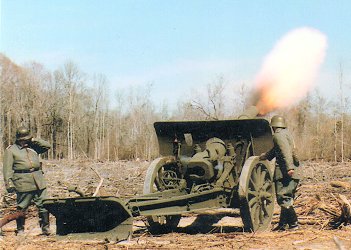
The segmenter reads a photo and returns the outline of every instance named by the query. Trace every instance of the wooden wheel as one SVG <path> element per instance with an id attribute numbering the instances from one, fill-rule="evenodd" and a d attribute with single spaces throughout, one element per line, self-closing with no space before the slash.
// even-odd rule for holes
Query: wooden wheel
<path id="1" fill-rule="evenodd" d="M 175 166 L 176 163 L 174 157 L 161 157 L 156 159 L 152 162 L 148 168 L 144 183 L 143 192 L 144 194 L 148 194 L 169 189 L 177 188 L 179 183 L 178 181 L 179 175 L 176 171 L 172 170 L 172 166 Z M 150 233 L 154 234 L 165 233 L 173 231 L 177 226 L 182 216 L 178 215 L 156 216 L 147 216 L 148 228 Z"/>
<path id="2" fill-rule="evenodd" d="M 270 166 L 268 161 L 260 161 L 258 156 L 253 156 L 248 158 L 244 165 L 239 182 L 239 195 L 241 216 L 246 230 L 255 231 L 262 231 L 267 229 L 270 225 L 272 218 L 274 207 L 275 192 L 273 182 L 273 176 L 270 170 Z"/>

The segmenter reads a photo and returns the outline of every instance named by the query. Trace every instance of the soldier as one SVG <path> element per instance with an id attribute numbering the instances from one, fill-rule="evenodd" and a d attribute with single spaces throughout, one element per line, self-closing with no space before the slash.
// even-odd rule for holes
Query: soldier
<path id="1" fill-rule="evenodd" d="M 271 160 L 276 157 L 276 164 L 274 177 L 277 201 L 281 209 L 279 224 L 274 230 L 284 230 L 288 228 L 293 230 L 298 228 L 298 221 L 296 213 L 293 207 L 293 203 L 297 187 L 300 179 L 297 172 L 297 167 L 299 166 L 299 162 L 294 153 L 294 145 L 292 137 L 289 131 L 288 131 L 284 117 L 276 115 L 271 118 L 271 126 L 274 132 L 273 140 L 274 146 L 271 150 L 261 155 L 260 160 Z"/>
<path id="2" fill-rule="evenodd" d="M 5 184 L 6 188 L 9 193 L 16 192 L 17 198 L 17 210 L 25 212 L 33 200 L 38 209 L 40 226 L 44 235 L 50 235 L 49 224 L 49 213 L 43 206 L 43 201 L 47 196 L 46 185 L 41 167 L 41 163 L 38 155 L 45 152 L 50 149 L 50 144 L 42 139 L 32 137 L 29 130 L 25 127 L 19 127 L 16 132 L 16 143 L 6 148 L 3 161 L 3 171 Z M 24 233 L 25 217 L 21 217 L 16 220 L 17 226 L 16 235 L 22 234 Z"/>

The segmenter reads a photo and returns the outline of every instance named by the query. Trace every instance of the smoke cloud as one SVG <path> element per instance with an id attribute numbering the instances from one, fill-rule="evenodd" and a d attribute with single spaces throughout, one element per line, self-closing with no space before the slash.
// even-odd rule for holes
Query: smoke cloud
<path id="1" fill-rule="evenodd" d="M 315 85 L 315 80 L 318 70 L 324 59 L 327 46 L 327 39 L 325 35 L 319 31 L 315 29 L 305 27 L 293 30 L 280 39 L 272 50 L 265 58 L 261 69 L 256 78 L 254 103 L 257 107 L 261 115 L 268 113 L 276 109 L 286 107 L 291 105 L 303 98 Z"/>

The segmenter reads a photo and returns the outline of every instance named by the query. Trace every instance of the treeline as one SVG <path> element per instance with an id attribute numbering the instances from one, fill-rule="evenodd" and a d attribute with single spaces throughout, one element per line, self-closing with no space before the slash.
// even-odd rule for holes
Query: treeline
<path id="1" fill-rule="evenodd" d="M 9 144 L 13 143 L 16 129 L 20 125 L 28 126 L 34 134 L 48 140 L 52 143 L 52 148 L 47 156 L 51 159 L 70 159 L 87 158 L 101 161 L 127 159 L 138 159 L 150 160 L 158 156 L 158 148 L 156 136 L 153 127 L 153 122 L 161 120 L 196 120 L 231 119 L 236 117 L 248 105 L 247 100 L 251 91 L 243 84 L 236 89 L 228 90 L 228 84 L 224 78 L 220 76 L 205 85 L 201 93 L 192 91 L 192 96 L 178 101 L 177 106 L 170 111 L 167 101 L 159 108 L 151 101 L 152 87 L 147 85 L 141 88 L 131 88 L 115 93 L 112 102 L 107 85 L 107 78 L 103 75 L 88 75 L 81 71 L 77 65 L 69 61 L 56 70 L 51 72 L 42 65 L 34 62 L 23 66 L 18 66 L 4 55 L 0 54 L 0 140 L 0 155 Z M 322 97 L 317 92 L 307 97 L 294 107 L 288 110 L 281 111 L 286 115 L 290 128 L 293 132 L 300 157 L 304 159 L 319 159 L 335 161 L 347 160 L 351 158 L 350 133 L 350 118 L 346 102 L 333 103 Z"/>

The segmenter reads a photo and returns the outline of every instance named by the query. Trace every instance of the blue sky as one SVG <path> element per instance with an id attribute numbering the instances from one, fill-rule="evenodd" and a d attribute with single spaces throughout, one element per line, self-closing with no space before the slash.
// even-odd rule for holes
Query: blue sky
<path id="1" fill-rule="evenodd" d="M 305 26 L 312 27 L 321 31 L 328 37 L 328 46 L 327 55 L 318 78 L 318 88 L 324 96 L 332 98 L 336 97 L 340 62 L 342 65 L 345 85 L 351 85 L 351 1 L 331 0 L 287 1 L 265 1 L 183 0 L 140 0 L 136 1 L 102 0 L 1 0 L 1 30 L 0 51 L 19 65 L 32 61 L 39 62 L 52 71 L 63 65 L 67 60 L 71 60 L 78 65 L 80 69 L 90 75 L 97 73 L 106 75 L 111 93 L 129 86 L 142 86 L 152 83 L 152 97 L 157 105 L 164 100 L 173 100 L 179 97 L 190 95 L 195 88 L 203 88 L 221 75 L 233 89 L 244 82 L 248 85 L 252 84 L 264 57 L 272 48 L 277 40 L 292 29 Z"/>

